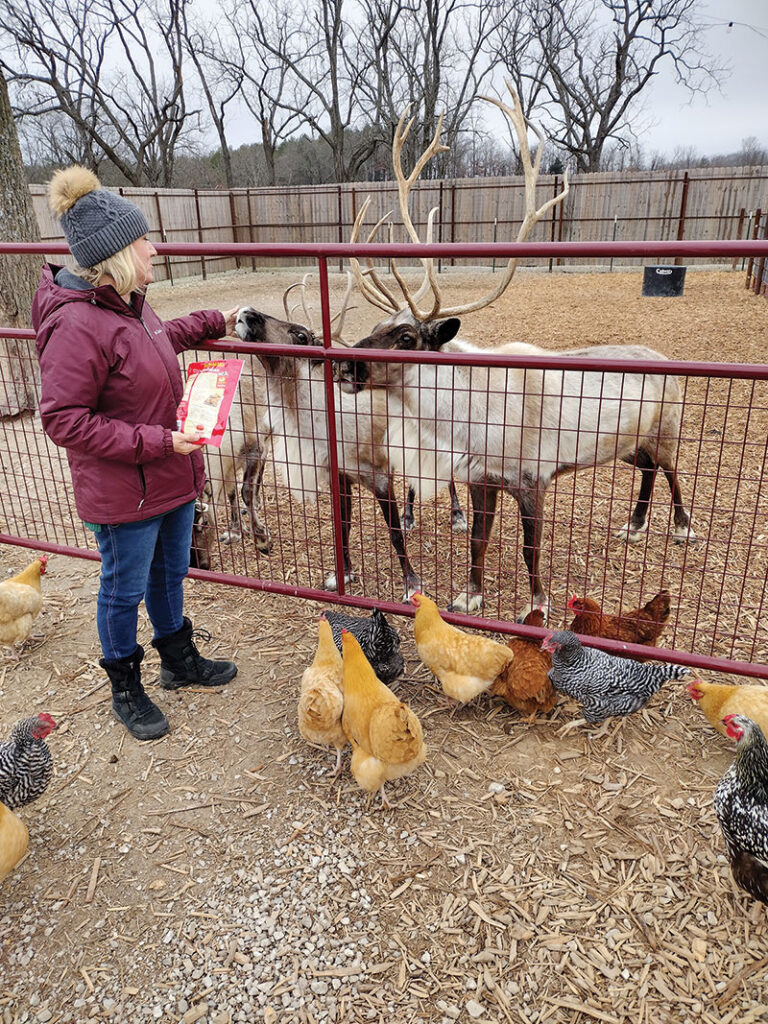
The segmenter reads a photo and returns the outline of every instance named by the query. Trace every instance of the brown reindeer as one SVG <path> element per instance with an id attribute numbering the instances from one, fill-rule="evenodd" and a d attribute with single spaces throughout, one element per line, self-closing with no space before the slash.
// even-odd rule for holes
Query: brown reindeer
<path id="1" fill-rule="evenodd" d="M 318 493 L 330 490 L 331 478 L 330 444 L 328 439 L 326 385 L 322 361 L 301 357 L 258 353 L 266 376 L 268 430 L 275 469 L 297 499 L 303 502 L 315 500 Z M 341 540 L 344 582 L 354 579 L 349 550 L 353 482 L 357 482 L 377 497 L 403 572 L 405 599 L 421 588 L 420 580 L 408 561 L 385 439 L 394 405 L 383 391 L 368 393 L 356 401 L 335 384 L 338 482 L 341 499 Z M 249 306 L 239 310 L 236 327 L 237 334 L 244 341 L 270 344 L 307 346 L 317 344 L 317 338 L 308 327 L 267 316 Z M 332 590 L 339 588 L 335 572 L 325 580 L 325 588 Z"/>
<path id="2" fill-rule="evenodd" d="M 628 542 L 640 540 L 647 527 L 648 506 L 657 469 L 665 471 L 672 494 L 676 541 L 694 540 L 676 476 L 677 448 L 680 430 L 680 391 L 675 377 L 582 370 L 349 361 L 341 366 L 340 379 L 353 392 L 385 390 L 399 411 L 390 422 L 391 463 L 419 490 L 422 498 L 430 496 L 437 482 L 466 479 L 473 507 L 470 577 L 465 591 L 455 597 L 452 608 L 469 612 L 481 608 L 484 560 L 500 488 L 514 496 L 519 506 L 523 530 L 523 554 L 530 580 L 532 605 L 548 608 L 549 601 L 540 578 L 539 559 L 543 506 L 547 487 L 558 474 L 585 466 L 620 460 L 639 466 L 642 475 L 639 499 L 624 533 Z M 404 300 L 399 301 L 369 263 L 365 272 L 353 261 L 358 284 L 369 301 L 392 314 L 355 347 L 411 351 L 492 352 L 511 356 L 552 355 L 529 344 L 513 343 L 487 350 L 457 339 L 459 314 L 483 308 L 503 292 L 514 274 L 516 260 L 512 258 L 500 283 L 485 296 L 462 307 L 444 307 L 431 259 L 422 260 L 425 278 L 414 296 L 393 262 L 392 270 Z M 533 161 L 528 147 L 526 122 L 515 90 L 507 83 L 513 98 L 512 108 L 493 100 L 509 118 L 518 136 L 525 177 L 526 213 L 516 240 L 523 241 L 534 226 L 568 190 L 535 208 L 535 191 L 544 141 L 537 129 L 540 145 Z M 403 130 L 402 118 L 396 136 L 394 151 L 403 220 L 412 239 L 418 240 L 407 209 L 409 189 L 429 156 L 438 149 L 439 126 L 431 145 L 408 178 L 401 172 L 400 153 L 411 123 Z M 664 356 L 646 347 L 608 345 L 557 353 L 574 357 L 649 360 L 664 360 Z M 358 231 L 366 210 L 364 206 L 354 228 Z M 430 215 L 426 241 L 432 240 Z M 431 303 L 420 305 L 431 294 Z"/>

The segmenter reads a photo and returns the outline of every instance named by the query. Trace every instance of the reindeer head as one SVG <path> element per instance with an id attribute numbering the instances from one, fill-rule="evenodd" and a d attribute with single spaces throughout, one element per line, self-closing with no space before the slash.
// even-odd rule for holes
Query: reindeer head
<path id="1" fill-rule="evenodd" d="M 410 322 L 398 322 L 386 321 L 378 325 L 369 336 L 356 343 L 353 349 L 373 349 L 389 351 L 437 351 L 457 335 L 461 321 L 457 318 L 416 323 L 410 318 Z M 384 361 L 369 362 L 352 358 L 341 363 L 339 369 L 339 378 L 342 389 L 350 393 L 358 392 L 366 386 L 375 387 L 389 387 L 400 378 L 404 364 Z"/>

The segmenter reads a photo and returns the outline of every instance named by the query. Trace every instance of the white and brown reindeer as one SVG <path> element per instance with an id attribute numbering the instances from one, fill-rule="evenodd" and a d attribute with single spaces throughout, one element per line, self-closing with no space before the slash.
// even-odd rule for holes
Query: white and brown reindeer
<path id="1" fill-rule="evenodd" d="M 385 390 L 397 412 L 389 417 L 390 464 L 415 485 L 422 499 L 429 497 L 438 482 L 466 480 L 472 501 L 471 570 L 466 590 L 454 598 L 452 609 L 470 612 L 482 608 L 484 558 L 500 488 L 518 502 L 523 530 L 523 556 L 529 575 L 532 605 L 549 609 L 549 600 L 540 578 L 539 561 L 543 506 L 547 487 L 558 474 L 622 459 L 641 470 L 640 494 L 629 522 L 621 531 L 628 542 L 639 541 L 647 528 L 648 507 L 657 470 L 664 470 L 673 496 L 675 541 L 695 540 L 682 499 L 676 471 L 681 412 L 679 385 L 675 377 L 653 374 L 432 363 L 365 361 L 357 359 L 343 363 L 340 374 L 343 385 L 360 396 Z M 498 354 L 514 356 L 552 356 L 553 352 L 525 343 L 502 344 L 488 350 L 457 339 L 459 315 L 485 307 L 505 291 L 517 264 L 513 257 L 497 286 L 481 299 L 460 307 L 445 308 L 431 259 L 422 260 L 425 278 L 414 296 L 393 261 L 392 270 L 404 301 L 400 301 L 369 263 L 366 272 L 352 262 L 360 288 L 368 299 L 391 315 L 355 348 Z M 531 229 L 567 193 L 567 178 L 562 192 L 537 208 L 534 193 L 545 139 L 533 125 L 540 144 L 533 160 L 527 142 L 527 125 L 515 89 L 508 83 L 514 106 L 491 100 L 505 112 L 518 136 L 525 178 L 525 215 L 516 241 L 524 241 Z M 631 360 L 665 360 L 663 355 L 642 345 L 604 345 L 553 353 L 559 356 Z M 408 194 L 416 176 L 404 177 L 398 156 L 411 123 L 404 130 L 401 118 L 394 149 L 402 218 L 413 240 L 419 241 L 408 212 Z M 439 126 L 425 157 L 438 150 Z M 354 228 L 357 232 L 365 212 L 364 206 Z M 431 302 L 420 305 L 431 292 Z"/>
<path id="2" fill-rule="evenodd" d="M 331 489 L 332 460 L 328 434 L 326 378 L 323 360 L 261 351 L 257 356 L 265 369 L 267 411 L 262 429 L 269 433 L 272 460 L 277 476 L 286 484 L 294 498 L 303 503 L 315 501 L 318 495 Z M 368 392 L 360 401 L 333 383 L 337 443 L 336 447 L 341 520 L 341 546 L 345 584 L 354 578 L 349 549 L 353 483 L 357 482 L 377 497 L 402 569 L 404 584 L 404 600 L 422 586 L 407 557 L 392 473 L 384 440 L 393 406 L 385 391 Z M 310 327 L 268 316 L 249 306 L 238 312 L 236 331 L 243 342 L 273 345 L 309 346 L 318 344 L 319 339 Z M 341 342 L 342 321 L 353 283 L 349 278 L 343 309 L 332 326 L 332 341 Z M 324 582 L 326 589 L 337 590 L 337 576 L 334 572 Z M 291 314 L 284 296 L 287 316 Z M 311 321 L 305 305 L 305 319 Z"/>

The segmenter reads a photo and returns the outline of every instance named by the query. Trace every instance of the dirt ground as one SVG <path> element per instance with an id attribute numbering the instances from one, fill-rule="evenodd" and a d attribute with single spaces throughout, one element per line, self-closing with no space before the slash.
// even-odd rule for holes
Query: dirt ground
<path id="1" fill-rule="evenodd" d="M 151 745 L 135 742 L 111 718 L 95 632 L 96 563 L 52 555 L 44 582 L 46 603 L 23 650 L 0 653 L 0 739 L 20 717 L 46 710 L 61 724 L 49 741 L 57 770 L 47 795 L 21 812 L 30 830 L 29 856 L 0 886 L 0 1022 L 249 1022 L 361 1021 L 664 1024 L 765 1021 L 768 1002 L 766 910 L 733 887 L 712 805 L 715 784 L 732 757 L 732 744 L 709 727 L 682 687 L 668 687 L 642 711 L 595 738 L 584 728 L 560 734 L 579 709 L 564 700 L 552 716 L 531 724 L 497 701 L 485 698 L 451 713 L 440 706 L 433 680 L 416 656 L 409 619 L 392 618 L 402 634 L 407 673 L 394 687 L 419 715 L 430 751 L 426 765 L 391 787 L 392 811 L 369 803 L 347 770 L 333 780 L 331 756 L 306 746 L 295 727 L 298 680 L 312 656 L 320 604 L 193 580 L 187 582 L 187 613 L 214 638 L 203 649 L 237 660 L 239 676 L 224 690 L 166 693 L 154 687 L 157 665 L 145 616 L 139 623 L 150 693 L 167 712 L 172 733 Z M 465 319 L 466 334 L 484 341 L 525 339 L 551 348 L 633 340 L 675 358 L 764 363 L 768 304 L 744 290 L 741 273 L 690 271 L 682 299 L 641 299 L 639 274 L 522 274 L 495 308 Z M 669 579 L 688 578 L 672 638 L 681 649 L 744 653 L 764 662 L 768 654 L 763 608 L 765 537 L 748 549 L 719 543 L 717 503 L 741 499 L 737 471 L 702 477 L 703 554 L 669 549 L 661 526 L 645 552 L 589 543 L 573 554 L 585 581 L 604 581 L 611 566 L 622 584 L 650 594 L 656 566 L 666 560 Z M 149 299 L 162 316 L 249 303 L 280 316 L 282 290 L 295 273 L 243 274 L 155 287 Z M 757 390 L 750 415 L 738 393 L 745 441 L 765 444 L 765 394 Z M 757 536 L 766 523 L 762 476 L 744 466 Z M 257 575 L 248 541 L 237 553 L 216 548 L 225 570 Z M 490 587 L 515 587 L 518 553 L 511 541 L 510 568 L 495 554 Z M 389 600 L 400 585 L 383 554 L 366 586 L 382 585 Z M 28 563 L 29 551 L 2 546 L 2 578 Z M 478 284 L 470 274 L 445 275 L 450 302 Z M 353 337 L 377 321 L 376 311 L 356 309 L 347 323 Z M 288 541 L 281 538 L 268 565 L 286 571 Z M 549 544 L 550 582 L 557 584 L 557 545 Z M 421 567 L 426 579 L 444 555 L 434 551 Z M 734 572 L 743 590 L 729 592 Z"/>

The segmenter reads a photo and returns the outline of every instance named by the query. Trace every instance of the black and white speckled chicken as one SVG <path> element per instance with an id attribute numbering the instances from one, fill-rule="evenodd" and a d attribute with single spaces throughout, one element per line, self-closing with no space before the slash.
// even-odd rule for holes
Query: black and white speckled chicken
<path id="1" fill-rule="evenodd" d="M 724 838 L 733 876 L 737 884 L 756 900 L 768 905 L 768 743 L 760 727 L 744 715 L 728 715 L 723 719 L 728 735 L 738 742 L 736 757 L 719 782 L 715 792 L 714 807 Z"/>
<path id="2" fill-rule="evenodd" d="M 57 724 L 48 713 L 41 714 L 21 720 L 12 728 L 10 741 L 0 742 L 0 801 L 11 809 L 25 805 L 39 798 L 46 790 L 52 777 L 53 767 L 51 753 L 45 741 L 50 732 L 57 728 Z"/>
<path id="3" fill-rule="evenodd" d="M 399 650 L 401 639 L 399 634 L 378 609 L 373 609 L 370 617 L 354 617 L 337 611 L 327 611 L 323 614 L 331 626 L 335 644 L 341 653 L 342 649 L 341 633 L 346 628 L 356 639 L 379 680 L 388 686 L 404 672 L 404 659 Z"/>
<path id="4" fill-rule="evenodd" d="M 552 664 L 548 677 L 558 691 L 579 701 L 587 724 L 597 724 L 610 717 L 627 715 L 642 708 L 655 693 L 668 681 L 680 679 L 690 674 L 690 669 L 677 665 L 640 663 L 626 658 L 620 658 L 595 648 L 584 647 L 574 633 L 567 631 L 556 631 L 542 641 L 542 649 L 552 653 Z"/>

